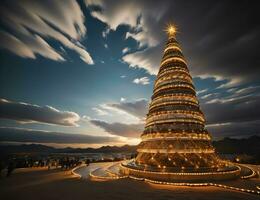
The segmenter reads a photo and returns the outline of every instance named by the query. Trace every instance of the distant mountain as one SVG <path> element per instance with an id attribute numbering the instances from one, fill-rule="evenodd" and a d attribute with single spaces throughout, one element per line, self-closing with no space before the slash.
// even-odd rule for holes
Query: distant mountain
<path id="1" fill-rule="evenodd" d="M 21 153 L 50 153 L 54 152 L 59 149 L 56 149 L 52 147 L 47 146 L 38 144 L 24 144 L 20 145 L 0 145 L 0 150 L 1 154 Z"/>
<path id="2" fill-rule="evenodd" d="M 248 138 L 237 139 L 231 138 L 225 138 L 222 140 L 217 141 L 213 141 L 213 145 L 216 149 L 218 153 L 233 154 L 231 153 L 242 154 L 246 154 L 253 155 L 260 154 L 260 137 L 258 136 L 252 136 Z"/>
<path id="3" fill-rule="evenodd" d="M 37 144 L 25 144 L 21 145 L 0 145 L 0 150 L 1 154 L 20 153 L 39 153 L 43 154 L 54 153 L 117 153 L 124 152 L 135 153 L 137 146 L 133 146 L 125 145 L 120 147 L 116 146 L 103 146 L 99 148 L 69 148 L 71 147 L 65 148 L 55 148 L 43 145 Z M 229 154 L 245 154 L 254 155 L 259 154 L 260 150 L 260 136 L 252 136 L 252 137 L 240 139 L 226 138 L 222 140 L 217 141 L 213 141 L 213 145 L 218 153 Z"/>
<path id="4" fill-rule="evenodd" d="M 132 146 L 126 145 L 120 147 L 116 146 L 103 146 L 99 148 L 73 148 L 69 147 L 67 148 L 56 148 L 43 145 L 39 144 L 24 144 L 22 145 L 0 145 L 0 151 L 2 155 L 5 154 L 9 154 L 18 153 L 22 154 L 23 153 L 35 153 L 39 154 L 58 153 L 118 153 L 122 152 L 131 153 L 136 151 L 136 146 Z"/>

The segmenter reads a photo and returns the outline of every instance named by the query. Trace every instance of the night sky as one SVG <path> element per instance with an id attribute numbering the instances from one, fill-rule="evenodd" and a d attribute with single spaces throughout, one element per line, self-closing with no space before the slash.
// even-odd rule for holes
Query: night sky
<path id="1" fill-rule="evenodd" d="M 207 127 L 215 140 L 227 137 L 248 137 L 252 135 L 260 135 L 260 61 L 259 57 L 260 41 L 259 5 L 254 1 L 195 1 L 181 0 L 177 1 L 167 0 L 157 1 L 127 0 L 45 1 L 9 1 L 0 2 L 0 141 L 5 144 L 38 143 L 60 147 L 68 146 L 77 147 L 95 147 L 107 145 L 137 144 L 144 125 L 144 121 L 162 55 L 167 36 L 164 30 L 169 23 L 174 23 L 178 29 L 177 37 L 187 61 L 197 92 L 201 107 L 207 121 Z"/>

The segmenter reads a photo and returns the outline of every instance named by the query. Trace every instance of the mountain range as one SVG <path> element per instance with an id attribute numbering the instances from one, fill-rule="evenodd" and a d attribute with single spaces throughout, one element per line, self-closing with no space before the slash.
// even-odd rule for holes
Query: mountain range
<path id="1" fill-rule="evenodd" d="M 1 154 L 24 153 L 41 153 L 45 154 L 50 153 L 119 153 L 123 152 L 128 153 L 135 153 L 137 146 L 123 145 L 125 146 L 103 146 L 99 148 L 73 148 L 69 147 L 65 148 L 56 148 L 40 144 L 24 144 L 20 145 L 0 145 L 0 150 Z M 213 141 L 213 145 L 218 153 L 225 154 L 244 154 L 255 155 L 260 154 L 260 136 L 252 136 L 248 138 L 237 139 L 231 138 L 225 138 L 221 140 L 217 141 Z"/>

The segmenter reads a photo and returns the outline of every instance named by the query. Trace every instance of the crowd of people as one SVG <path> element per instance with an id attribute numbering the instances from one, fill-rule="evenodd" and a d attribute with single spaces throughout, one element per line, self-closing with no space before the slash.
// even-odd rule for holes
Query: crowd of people
<path id="1" fill-rule="evenodd" d="M 0 162 L 0 178 L 4 173 L 8 178 L 16 168 L 20 168 L 39 167 L 46 167 L 48 170 L 58 168 L 63 170 L 67 170 L 72 168 L 84 162 L 87 164 L 90 162 L 87 160 L 83 161 L 76 157 L 72 157 L 64 156 L 63 157 L 55 158 L 41 158 L 37 159 L 29 157 L 13 157 L 6 159 L 2 159 Z"/>

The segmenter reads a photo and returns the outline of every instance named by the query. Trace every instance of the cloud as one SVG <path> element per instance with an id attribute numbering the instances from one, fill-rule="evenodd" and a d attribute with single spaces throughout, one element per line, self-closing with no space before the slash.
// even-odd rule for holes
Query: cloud
<path id="1" fill-rule="evenodd" d="M 36 58 L 35 53 L 39 53 L 38 54 L 50 59 L 58 61 L 64 61 L 65 59 L 51 47 L 49 45 L 44 39 L 37 35 L 31 37 L 31 40 L 29 45 L 23 42 L 14 36 L 4 31 L 0 31 L 0 47 L 4 48 L 14 53 L 19 56 L 26 58 L 30 58 L 34 59 Z"/>
<path id="2" fill-rule="evenodd" d="M 109 113 L 102 109 L 100 109 L 95 107 L 91 109 L 93 110 L 98 114 L 96 115 L 102 116 L 109 115 Z"/>
<path id="3" fill-rule="evenodd" d="M 0 141 L 7 142 L 20 142 L 41 143 L 47 143 L 68 144 L 84 143 L 87 144 L 98 144 L 114 142 L 118 142 L 120 138 L 116 137 L 100 136 L 96 136 L 80 134 L 76 134 L 57 132 L 39 130 L 27 129 L 18 128 L 4 127 L 0 127 Z"/>
<path id="4" fill-rule="evenodd" d="M 234 92 L 234 94 L 229 97 L 235 97 L 247 95 L 256 94 L 260 94 L 260 86 L 249 86 L 247 87 L 242 88 L 238 88 L 234 89 L 233 87 L 233 91 L 231 90 L 230 92 Z"/>
<path id="5" fill-rule="evenodd" d="M 18 55 L 22 57 L 26 57 L 35 59 L 35 56 L 33 51 L 25 44 L 17 38 L 10 34 L 4 31 L 0 31 L 0 41 L 1 47 L 9 50 Z"/>
<path id="6" fill-rule="evenodd" d="M 125 54 L 130 51 L 130 48 L 126 47 L 122 50 L 122 54 Z"/>
<path id="7" fill-rule="evenodd" d="M 119 122 L 114 123 L 110 123 L 100 120 L 90 120 L 91 123 L 103 129 L 107 132 L 113 135 L 123 136 L 124 137 L 133 137 L 139 138 L 144 128 L 144 124 L 131 124 L 117 123 Z"/>
<path id="8" fill-rule="evenodd" d="M 14 3 L 4 2 L 0 8 L 0 19 L 13 33 L 1 32 L 1 34 L 7 40 L 1 39 L 0 47 L 7 49 L 19 56 L 35 59 L 37 54 L 53 60 L 63 61 L 65 60 L 59 52 L 53 49 L 49 43 L 47 43 L 46 39 L 53 39 L 60 43 L 64 46 L 78 53 L 81 59 L 88 64 L 93 64 L 93 60 L 80 41 L 86 35 L 86 28 L 84 24 L 85 18 L 77 2 L 75 1 L 68 1 L 64 2 L 58 1 L 24 1 L 22 2 L 18 1 Z M 16 50 L 17 47 L 20 51 Z M 20 53 L 24 51 L 26 53 Z"/>
<path id="9" fill-rule="evenodd" d="M 255 120 L 257 121 L 243 122 L 224 123 L 216 124 L 212 124 L 209 126 L 207 126 L 207 129 L 212 133 L 213 137 L 218 139 L 226 137 L 246 137 L 254 135 L 260 135 L 260 130 L 259 126 L 260 120 Z"/>
<path id="10" fill-rule="evenodd" d="M 148 101 L 145 99 L 141 99 L 131 102 L 122 101 L 119 103 L 117 103 L 107 104 L 107 106 L 114 108 L 127 113 L 134 116 L 139 118 L 142 119 L 144 118 L 148 111 Z"/>
<path id="11" fill-rule="evenodd" d="M 198 95 L 199 95 L 208 91 L 208 89 L 202 89 L 204 90 L 200 90 L 196 92 L 197 94 Z"/>
<path id="12" fill-rule="evenodd" d="M 162 46 L 157 47 L 149 48 L 148 48 L 142 51 L 138 51 L 133 53 L 127 54 L 122 57 L 122 59 L 124 62 L 129 64 L 129 67 L 136 68 L 142 68 L 144 69 L 152 75 L 156 75 L 158 73 L 160 60 L 161 59 L 162 51 L 163 50 Z"/>
<path id="13" fill-rule="evenodd" d="M 90 0 L 85 0 L 87 6 L 91 7 L 91 5 L 97 5 L 101 7 L 101 11 L 95 9 L 91 9 L 91 15 L 94 17 L 107 24 L 109 29 L 115 30 L 118 26 L 123 24 L 131 26 L 131 30 L 126 34 L 126 38 L 130 37 L 138 41 L 140 47 L 147 46 L 155 46 L 158 42 L 158 38 L 156 34 L 151 27 L 153 22 L 158 21 L 161 17 L 167 8 L 166 4 L 161 4 L 160 2 L 156 2 L 150 3 L 150 2 L 134 0 L 130 1 L 126 0 L 115 1 L 111 0 L 100 0 L 97 2 Z"/>
<path id="14" fill-rule="evenodd" d="M 140 78 L 135 78 L 133 81 L 133 83 L 137 84 L 146 85 L 150 84 L 149 79 L 148 77 L 142 77 Z"/>
<path id="15" fill-rule="evenodd" d="M 233 98 L 222 98 L 211 100 L 210 103 L 205 103 L 201 105 L 202 109 L 205 114 L 207 122 L 207 124 L 231 123 L 238 122 L 248 122 L 253 121 L 260 120 L 260 113 L 259 109 L 255 109 L 259 107 L 260 107 L 260 96 L 250 96 L 247 95 L 245 96 Z"/>
<path id="16" fill-rule="evenodd" d="M 68 126 L 77 126 L 77 122 L 80 120 L 80 116 L 77 113 L 68 111 L 61 111 L 53 107 L 46 105 L 47 106 L 42 106 L 36 105 L 20 102 L 15 102 L 4 99 L 0 99 L 0 118 L 4 119 L 8 119 L 15 120 L 21 123 L 40 123 L 57 125 Z"/>
<path id="17" fill-rule="evenodd" d="M 213 96 L 213 93 L 209 93 L 209 94 L 204 95 L 199 98 L 201 99 L 205 99 L 209 98 Z"/>
<path id="18" fill-rule="evenodd" d="M 207 94 L 199 98 L 205 100 L 201 103 L 202 111 L 204 112 L 206 120 L 207 128 L 212 134 L 214 137 L 219 139 L 225 137 L 245 137 L 258 134 L 260 133 L 260 129 L 258 125 L 260 118 L 260 113 L 257 108 L 260 106 L 259 102 L 260 98 L 260 90 L 259 86 L 250 86 L 242 88 L 232 88 L 221 94 L 219 93 L 209 93 L 213 95 L 208 96 Z"/>

